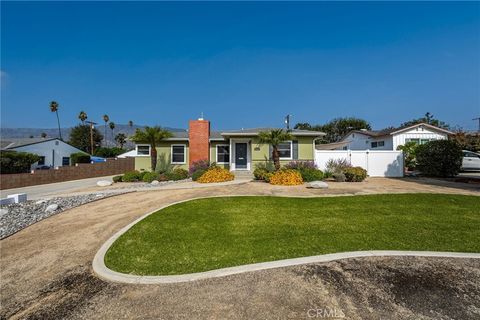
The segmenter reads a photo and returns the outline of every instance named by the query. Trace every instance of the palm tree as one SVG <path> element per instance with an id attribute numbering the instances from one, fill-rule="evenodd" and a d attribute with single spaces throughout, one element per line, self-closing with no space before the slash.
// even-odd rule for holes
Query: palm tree
<path id="1" fill-rule="evenodd" d="M 121 149 L 123 149 L 123 147 L 126 142 L 126 140 L 127 136 L 123 133 L 118 133 L 115 137 L 115 141 L 119 144 Z"/>
<path id="2" fill-rule="evenodd" d="M 157 154 L 156 147 L 158 143 L 162 140 L 167 138 L 172 137 L 172 133 L 169 131 L 162 128 L 158 126 L 150 127 L 146 126 L 143 130 L 137 129 L 135 133 L 131 138 L 131 140 L 137 143 L 149 143 L 151 150 L 150 154 L 151 156 L 151 168 L 153 172 L 156 168 L 157 160 Z"/>
<path id="3" fill-rule="evenodd" d="M 78 117 L 82 123 L 83 124 L 85 124 L 85 121 L 88 117 L 86 113 L 87 112 L 82 111 L 81 110 L 78 116 Z"/>
<path id="4" fill-rule="evenodd" d="M 47 137 L 47 133 L 43 132 L 41 134 L 41 138 L 45 138 L 44 139 Z"/>
<path id="5" fill-rule="evenodd" d="M 109 120 L 109 116 L 106 114 L 104 114 L 103 117 L 103 119 L 105 123 L 105 137 L 104 135 L 105 143 L 105 147 L 107 144 L 107 124 Z"/>
<path id="6" fill-rule="evenodd" d="M 115 123 L 113 122 L 111 122 L 110 121 L 109 126 L 112 131 L 112 140 L 114 140 L 114 133 Z"/>
<path id="7" fill-rule="evenodd" d="M 64 140 L 62 138 L 60 124 L 58 112 L 59 104 L 55 101 L 51 101 L 50 104 L 50 111 L 56 113 L 58 126 L 59 136 L 60 140 Z"/>
<path id="8" fill-rule="evenodd" d="M 128 125 L 130 129 L 129 130 L 130 135 L 131 134 L 133 130 L 133 122 L 134 121 L 130 120 L 128 121 Z"/>
<path id="9" fill-rule="evenodd" d="M 259 142 L 264 144 L 268 144 L 272 146 L 272 159 L 274 163 L 276 171 L 280 169 L 280 157 L 278 149 L 279 144 L 292 139 L 292 137 L 289 131 L 285 131 L 282 129 L 271 129 L 273 130 L 259 132 L 258 136 L 259 138 Z"/>

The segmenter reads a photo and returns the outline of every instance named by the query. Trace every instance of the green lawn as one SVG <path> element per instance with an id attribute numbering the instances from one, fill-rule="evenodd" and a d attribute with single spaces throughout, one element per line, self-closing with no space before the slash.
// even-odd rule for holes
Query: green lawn
<path id="1" fill-rule="evenodd" d="M 108 267 L 119 272 L 143 275 L 165 275 L 191 273 L 238 265 L 329 253 L 362 250 L 418 250 L 480 252 L 480 197 L 436 194 L 400 194 L 317 198 L 243 197 L 231 197 L 196 200 L 172 206 L 152 214 L 133 227 L 116 241 L 106 254 L 105 262 Z"/>

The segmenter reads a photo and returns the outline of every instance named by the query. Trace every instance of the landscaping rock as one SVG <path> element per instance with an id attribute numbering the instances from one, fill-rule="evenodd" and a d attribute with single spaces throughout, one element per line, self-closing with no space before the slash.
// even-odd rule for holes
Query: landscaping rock
<path id="1" fill-rule="evenodd" d="M 47 202 L 47 200 L 43 199 L 41 200 L 39 200 L 34 203 L 36 204 L 42 204 Z"/>
<path id="2" fill-rule="evenodd" d="M 101 180 L 97 182 L 97 186 L 103 187 L 110 186 L 114 183 L 112 181 L 102 180 Z"/>
<path id="3" fill-rule="evenodd" d="M 158 185 L 161 183 L 157 180 L 153 180 L 150 184 L 154 186 Z"/>
<path id="4" fill-rule="evenodd" d="M 307 183 L 307 188 L 322 189 L 326 189 L 328 188 L 328 184 L 326 182 L 322 181 L 313 181 L 309 183 Z"/>
<path id="5" fill-rule="evenodd" d="M 8 209 L 6 209 L 2 208 L 1 210 L 0 208 L 0 217 L 4 215 L 8 214 L 9 210 L 8 212 Z"/>
<path id="6" fill-rule="evenodd" d="M 45 210 L 46 213 L 50 213 L 55 212 L 58 208 L 59 207 L 58 204 L 52 204 L 48 206 L 47 207 Z"/>

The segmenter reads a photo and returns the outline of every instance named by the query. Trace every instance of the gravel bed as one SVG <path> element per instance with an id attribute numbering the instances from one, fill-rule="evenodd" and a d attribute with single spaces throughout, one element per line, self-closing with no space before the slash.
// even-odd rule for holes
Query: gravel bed
<path id="1" fill-rule="evenodd" d="M 0 239 L 3 239 L 35 223 L 51 216 L 72 208 L 94 201 L 121 194 L 129 193 L 131 191 L 121 191 L 119 192 L 101 192 L 90 194 L 80 195 L 65 197 L 58 197 L 42 200 L 31 200 L 23 203 L 13 204 L 2 206 L 0 213 Z M 59 206 L 54 210 L 46 210 L 47 207 L 55 204 Z"/>
<path id="2" fill-rule="evenodd" d="M 190 182 L 193 180 L 190 178 L 181 180 L 173 181 L 175 180 L 168 181 L 164 181 L 160 182 L 157 184 L 153 184 L 144 182 L 140 182 L 130 183 L 122 185 L 123 183 L 121 182 L 113 184 L 115 185 L 115 189 L 128 189 L 149 188 L 155 188 L 161 186 L 172 184 L 182 183 L 186 182 Z"/>

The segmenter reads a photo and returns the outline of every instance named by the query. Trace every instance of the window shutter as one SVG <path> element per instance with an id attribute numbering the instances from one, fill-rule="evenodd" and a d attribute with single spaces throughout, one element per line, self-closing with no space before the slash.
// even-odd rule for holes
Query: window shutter
<path id="1" fill-rule="evenodd" d="M 297 140 L 293 140 L 292 142 L 292 146 L 293 158 L 294 160 L 298 160 L 298 142 Z"/>
<path id="2" fill-rule="evenodd" d="M 272 145 L 269 145 L 269 150 L 268 159 L 271 160 L 272 160 L 272 155 L 273 149 Z"/>

